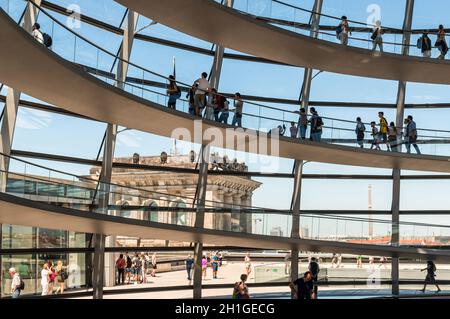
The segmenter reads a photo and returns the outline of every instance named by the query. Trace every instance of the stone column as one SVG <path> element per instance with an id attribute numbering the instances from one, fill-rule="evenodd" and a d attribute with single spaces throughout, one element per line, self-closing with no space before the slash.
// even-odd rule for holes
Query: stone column
<path id="1" fill-rule="evenodd" d="M 248 212 L 241 214 L 240 219 L 240 225 L 243 232 L 248 233 L 252 233 L 252 213 L 249 212 L 250 208 L 252 205 L 251 198 L 251 194 L 247 193 L 241 199 L 241 205 L 245 207 L 244 209 Z"/>
<path id="2" fill-rule="evenodd" d="M 241 222 L 240 224 L 241 216 L 244 215 L 245 217 L 245 209 L 242 213 L 241 206 L 241 199 L 243 195 L 239 192 L 238 192 L 233 195 L 233 211 L 231 215 L 231 230 L 240 232 L 242 230 L 240 226 Z"/>
<path id="3" fill-rule="evenodd" d="M 225 207 L 224 206 L 224 191 L 221 187 L 217 187 L 219 188 L 213 192 L 213 200 L 217 203 L 214 203 L 214 207 L 221 208 Z M 224 222 L 223 214 L 222 212 L 218 212 L 213 214 L 213 221 L 212 226 L 213 229 L 222 230 L 223 228 L 223 220 Z"/>
<path id="4" fill-rule="evenodd" d="M 223 230 L 230 231 L 231 229 L 231 209 L 232 211 L 233 205 L 233 192 L 229 192 L 229 191 L 224 194 L 224 207 L 228 210 L 230 211 L 223 214 Z"/>

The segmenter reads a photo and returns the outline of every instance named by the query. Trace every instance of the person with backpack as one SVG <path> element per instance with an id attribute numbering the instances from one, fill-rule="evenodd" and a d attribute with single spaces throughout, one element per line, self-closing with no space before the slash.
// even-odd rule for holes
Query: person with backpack
<path id="1" fill-rule="evenodd" d="M 389 145 L 387 142 L 388 141 L 387 137 L 388 133 L 388 122 L 384 116 L 384 112 L 378 112 L 378 114 L 380 121 L 380 126 L 379 135 L 383 143 L 386 144 L 388 152 L 390 150 Z"/>
<path id="2" fill-rule="evenodd" d="M 425 280 L 423 289 L 421 291 L 424 293 L 426 289 L 427 284 L 434 284 L 437 288 L 437 292 L 440 292 L 441 290 L 437 283 L 436 282 L 435 278 L 436 276 L 435 272 L 437 271 L 436 266 L 433 261 L 429 260 L 428 262 L 427 260 L 427 267 L 423 269 L 420 270 L 423 271 L 427 270 L 427 274 Z"/>
<path id="3" fill-rule="evenodd" d="M 36 41 L 37 41 L 42 44 L 44 44 L 44 39 L 43 34 L 40 30 L 40 25 L 39 23 L 35 23 L 32 27 L 32 35 Z"/>
<path id="4" fill-rule="evenodd" d="M 9 274 L 12 280 L 11 283 L 11 290 L 12 298 L 15 299 L 19 298 L 22 290 L 24 290 L 25 286 L 24 283 L 19 274 L 13 266 L 9 270 Z"/>
<path id="5" fill-rule="evenodd" d="M 64 267 L 63 262 L 60 260 L 58 260 L 57 265 L 55 270 L 56 280 L 57 284 L 58 282 L 58 287 L 55 293 L 56 294 L 59 292 L 57 291 L 61 291 L 61 294 L 63 294 L 65 286 L 65 279 L 66 281 L 68 277 L 66 267 Z"/>
<path id="6" fill-rule="evenodd" d="M 432 53 L 432 44 L 431 40 L 428 36 L 428 31 L 424 31 L 423 35 L 419 38 L 417 43 L 417 47 L 421 50 L 423 57 L 430 58 Z"/>
<path id="7" fill-rule="evenodd" d="M 311 272 L 312 271 L 309 271 L 305 272 L 302 278 L 299 278 L 293 282 L 292 281 L 289 285 L 293 293 L 294 299 L 303 300 L 308 300 L 312 299 L 313 289 L 314 291 L 313 280 L 313 276 Z"/>
<path id="8" fill-rule="evenodd" d="M 52 39 L 48 34 L 40 32 L 40 25 L 39 23 L 35 23 L 32 27 L 32 36 L 33 36 L 35 40 L 49 48 L 52 46 Z"/>
<path id="9" fill-rule="evenodd" d="M 132 260 L 127 251 L 125 254 L 126 267 L 125 270 L 127 282 L 129 285 L 131 282 L 133 269 L 132 268 Z"/>
<path id="10" fill-rule="evenodd" d="M 445 55 L 446 55 L 449 49 L 446 40 L 446 35 L 445 30 L 443 25 L 441 24 L 438 29 L 437 40 L 435 44 L 435 46 L 439 49 L 440 53 L 440 54 L 438 57 L 438 59 L 445 59 Z"/>
<path id="11" fill-rule="evenodd" d="M 378 45 L 380 52 L 383 52 L 383 41 L 382 36 L 384 32 L 384 31 L 381 26 L 381 21 L 377 20 L 379 21 L 376 21 L 376 25 L 374 26 L 373 31 L 371 38 L 373 42 L 373 47 L 372 51 L 375 51 Z"/>
<path id="12" fill-rule="evenodd" d="M 168 96 L 169 94 L 168 107 L 175 110 L 176 110 L 176 102 L 181 96 L 181 89 L 179 88 L 173 75 L 169 75 L 169 83 L 167 91 Z"/>
<path id="13" fill-rule="evenodd" d="M 342 16 L 341 21 L 339 25 L 336 30 L 337 36 L 337 37 L 340 41 L 342 45 L 348 45 L 349 34 L 350 35 L 351 35 L 351 31 L 349 26 L 348 21 L 346 16 Z"/>
<path id="14" fill-rule="evenodd" d="M 232 295 L 232 299 L 250 299 L 249 291 L 246 282 L 248 278 L 248 274 L 242 274 L 240 277 L 240 282 L 236 282 L 234 285 L 233 293 Z"/>
<path id="15" fill-rule="evenodd" d="M 381 149 L 379 145 L 380 138 L 379 135 L 379 131 L 377 127 L 376 128 L 376 124 L 373 120 L 371 123 L 372 132 L 371 134 L 373 138 L 372 141 L 370 150 L 371 148 L 371 151 L 374 147 L 378 150 L 382 150 Z"/>
<path id="16" fill-rule="evenodd" d="M 125 274 L 126 262 L 124 258 L 123 259 L 123 254 L 120 254 L 118 259 L 116 261 L 116 265 L 118 276 L 117 283 L 118 285 L 123 284 L 124 284 Z"/>
<path id="17" fill-rule="evenodd" d="M 317 299 L 318 288 L 317 283 L 318 279 L 318 275 L 320 271 L 320 268 L 318 262 L 317 262 L 315 257 L 312 257 L 308 267 L 309 272 L 311 272 L 313 283 L 313 288 L 312 299 Z"/>
<path id="18" fill-rule="evenodd" d="M 219 257 L 217 252 L 213 254 L 211 258 L 211 262 L 213 275 L 213 279 L 217 279 L 217 275 L 219 267 Z"/>
<path id="19" fill-rule="evenodd" d="M 317 142 L 321 142 L 322 131 L 323 125 L 324 124 L 321 117 L 318 114 L 318 113 L 314 107 L 311 107 L 310 110 L 312 116 L 310 120 L 311 124 L 311 128 L 310 139 L 313 141 Z"/>
<path id="20" fill-rule="evenodd" d="M 404 123 L 406 124 L 405 135 L 405 147 L 406 145 L 407 153 L 410 154 L 411 152 L 411 143 L 415 149 L 417 154 L 421 154 L 420 150 L 416 142 L 417 142 L 417 138 L 418 136 L 417 131 L 416 124 L 413 120 L 413 118 L 410 114 L 405 120 Z"/>
<path id="21" fill-rule="evenodd" d="M 357 117 L 356 122 L 357 122 L 355 130 L 356 135 L 357 139 L 357 144 L 361 147 L 359 148 L 364 148 L 364 141 L 366 128 L 360 117 Z"/>

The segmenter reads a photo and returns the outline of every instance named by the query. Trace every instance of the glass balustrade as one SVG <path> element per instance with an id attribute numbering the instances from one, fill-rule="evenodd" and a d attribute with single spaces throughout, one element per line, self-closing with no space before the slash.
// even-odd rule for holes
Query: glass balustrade
<path id="1" fill-rule="evenodd" d="M 61 57 L 82 67 L 86 72 L 107 83 L 134 95 L 162 106 L 166 106 L 169 99 L 165 88 L 150 88 L 150 83 L 168 83 L 167 77 L 119 58 L 96 44 L 75 32 L 50 14 L 45 9 L 41 8 L 37 20 L 41 25 L 41 31 L 50 35 L 54 41 L 50 49 Z M 244 100 L 244 106 L 242 118 L 242 127 L 270 134 L 279 134 L 285 137 L 291 137 L 290 128 L 292 123 L 299 124 L 299 112 L 287 110 L 276 107 Z M 324 123 L 320 142 L 347 146 L 358 147 L 355 129 L 356 123 L 351 120 L 322 117 Z M 418 128 L 418 137 L 417 144 L 422 154 L 433 155 L 450 155 L 450 131 Z M 23 19 L 24 12 L 20 15 L 19 8 L 24 8 L 26 1 L 22 0 L 0 1 L 1 8 L 13 18 L 16 22 Z M 392 149 L 389 145 L 372 136 L 370 124 L 365 122 L 366 131 L 363 142 L 364 148 L 376 148 L 375 143 L 383 151 Z M 177 82 L 182 90 L 181 98 L 177 100 L 177 110 L 184 113 L 188 113 L 191 106 L 187 94 L 190 84 Z M 405 135 L 399 138 L 397 152 L 407 152 L 408 144 L 412 153 L 416 153 L 416 149 L 408 143 L 408 139 Z M 120 62 L 127 67 L 129 76 L 125 79 L 119 79 L 117 75 L 117 66 Z M 225 124 L 231 125 L 234 114 L 234 102 L 233 97 L 227 97 L 230 105 L 229 118 Z M 213 96 L 210 95 L 206 104 L 206 109 L 213 107 Z M 311 139 L 310 129 L 311 123 L 308 127 L 305 137 L 309 140 Z M 400 137 L 406 128 L 396 128 Z M 299 132 L 295 138 L 300 138 Z M 312 117 L 308 115 L 310 122 Z M 215 120 L 212 116 L 210 120 Z"/>
<path id="2" fill-rule="evenodd" d="M 55 170 L 20 159 L 1 155 L 0 159 L 9 163 L 9 172 L 1 171 L 1 188 L 3 193 L 45 203 L 86 211 L 87 217 L 91 214 L 106 214 L 120 218 L 183 226 L 189 228 L 194 227 L 197 213 L 197 206 L 193 198 L 158 192 L 138 187 L 132 187 L 124 185 L 103 183 L 91 176 L 78 176 Z M 361 244 L 391 246 L 392 222 L 387 220 L 328 215 L 304 211 L 300 213 L 299 236 L 304 239 Z M 240 205 L 231 205 L 221 202 L 207 200 L 205 204 L 205 221 L 204 228 L 221 231 L 247 233 L 257 235 L 279 237 L 291 237 L 292 227 L 292 215 L 290 211 L 278 210 Z M 444 226 L 403 222 L 397 225 L 400 231 L 400 245 L 413 246 L 441 246 L 450 244 L 450 226 Z"/>

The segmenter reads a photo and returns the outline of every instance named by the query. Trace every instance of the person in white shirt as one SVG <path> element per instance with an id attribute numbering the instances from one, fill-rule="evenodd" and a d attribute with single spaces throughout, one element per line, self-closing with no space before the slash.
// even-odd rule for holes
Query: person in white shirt
<path id="1" fill-rule="evenodd" d="M 44 44 L 44 38 L 42 32 L 40 31 L 40 27 L 39 23 L 35 23 L 32 28 L 32 34 L 35 40 L 42 44 Z"/>
<path id="2" fill-rule="evenodd" d="M 43 297 L 44 295 L 48 295 L 49 289 L 49 275 L 50 273 L 48 267 L 49 269 L 49 267 L 48 263 L 45 263 L 41 271 L 41 279 L 42 293 Z"/>
<path id="3" fill-rule="evenodd" d="M 351 36 L 351 33 L 347 18 L 346 16 L 342 16 L 340 24 L 341 31 L 339 35 L 339 38 L 341 42 L 341 44 L 346 45 L 348 45 L 349 33 Z"/>
<path id="4" fill-rule="evenodd" d="M 19 274 L 18 271 L 17 273 L 15 268 L 10 268 L 9 271 L 10 276 L 12 279 L 11 286 L 11 290 L 12 298 L 14 299 L 19 298 L 21 291 L 20 287 L 21 285 L 21 279 Z"/>
<path id="5" fill-rule="evenodd" d="M 384 30 L 382 30 L 381 23 L 382 22 L 378 20 L 373 30 L 372 38 L 373 42 L 373 51 L 375 51 L 377 46 L 379 47 L 381 53 L 382 51 L 383 53 L 383 41 L 382 36 L 384 32 Z"/>
<path id="6" fill-rule="evenodd" d="M 210 88 L 210 84 L 207 79 L 208 74 L 205 72 L 203 72 L 200 79 L 197 80 L 193 83 L 198 83 L 198 86 L 195 92 L 194 98 L 195 114 L 195 115 L 200 116 L 201 116 L 201 112 L 205 105 L 205 101 L 206 95 L 209 91 L 211 87 Z"/>

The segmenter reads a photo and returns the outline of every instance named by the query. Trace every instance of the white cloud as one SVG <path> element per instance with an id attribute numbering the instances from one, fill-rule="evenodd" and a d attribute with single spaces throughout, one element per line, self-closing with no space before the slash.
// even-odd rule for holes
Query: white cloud
<path id="1" fill-rule="evenodd" d="M 23 129 L 36 130 L 45 128 L 49 126 L 52 122 L 52 117 L 49 113 L 37 110 L 29 109 L 24 109 L 20 108 L 18 114 L 16 126 Z"/>
<path id="2" fill-rule="evenodd" d="M 141 144 L 142 138 L 138 136 L 136 132 L 130 131 L 123 131 L 117 135 L 117 140 L 118 144 L 124 145 L 124 146 L 132 148 L 139 148 L 143 145 Z"/>

